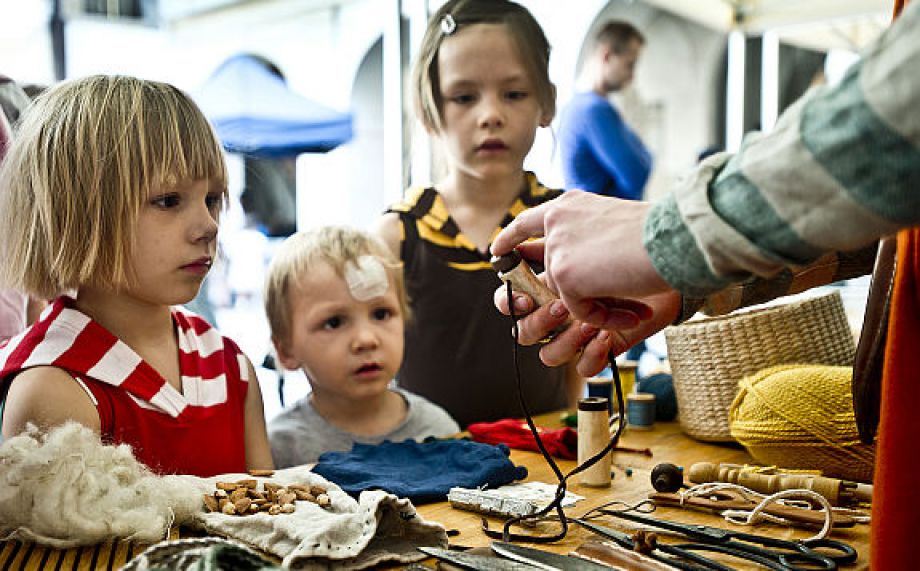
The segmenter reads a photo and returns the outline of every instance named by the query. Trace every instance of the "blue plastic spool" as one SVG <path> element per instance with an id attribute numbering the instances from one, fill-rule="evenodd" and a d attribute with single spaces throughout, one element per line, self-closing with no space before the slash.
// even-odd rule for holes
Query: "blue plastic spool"
<path id="1" fill-rule="evenodd" d="M 627 396 L 627 402 L 626 406 L 627 412 L 628 425 L 633 428 L 644 429 L 650 429 L 654 425 L 656 414 L 655 394 L 646 393 L 632 393 Z"/>

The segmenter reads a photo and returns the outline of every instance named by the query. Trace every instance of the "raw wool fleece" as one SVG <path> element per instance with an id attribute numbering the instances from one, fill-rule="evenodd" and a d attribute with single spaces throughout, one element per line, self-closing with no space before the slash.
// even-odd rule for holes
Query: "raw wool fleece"
<path id="1" fill-rule="evenodd" d="M 31 426 L 23 433 L 0 444 L 0 539 L 21 539 L 63 548 L 97 543 L 115 538 L 124 538 L 143 543 L 153 543 L 166 537 L 171 526 L 186 522 L 202 508 L 201 487 L 190 482 L 198 479 L 188 476 L 157 476 L 133 457 L 130 447 L 104 445 L 97 434 L 80 424 L 70 422 L 45 433 Z"/>

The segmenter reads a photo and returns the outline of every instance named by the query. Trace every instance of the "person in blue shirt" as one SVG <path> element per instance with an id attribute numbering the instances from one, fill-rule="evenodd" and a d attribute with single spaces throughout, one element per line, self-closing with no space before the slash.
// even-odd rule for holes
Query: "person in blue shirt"
<path id="1" fill-rule="evenodd" d="M 652 158 L 648 150 L 636 133 L 629 128 L 608 98 L 609 94 L 623 89 L 632 82 L 635 68 L 645 41 L 640 31 L 625 21 L 611 20 L 602 26 L 595 36 L 593 48 L 588 63 L 592 90 L 576 94 L 565 109 L 560 119 L 558 136 L 565 186 L 607 196 L 637 200 L 643 198 L 643 190 L 651 170 Z"/>

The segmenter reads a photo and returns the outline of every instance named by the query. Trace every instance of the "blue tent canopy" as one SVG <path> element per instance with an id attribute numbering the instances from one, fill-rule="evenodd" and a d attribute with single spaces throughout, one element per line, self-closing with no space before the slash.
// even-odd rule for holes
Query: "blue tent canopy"
<path id="1" fill-rule="evenodd" d="M 265 60 L 249 54 L 240 54 L 230 58 L 219 67 L 195 95 L 196 100 L 214 126 L 221 143 L 227 151 L 262 157 L 283 157 L 308 152 L 326 152 L 352 139 L 352 114 L 339 112 L 309 100 L 289 90 L 282 77 L 272 71 Z"/>

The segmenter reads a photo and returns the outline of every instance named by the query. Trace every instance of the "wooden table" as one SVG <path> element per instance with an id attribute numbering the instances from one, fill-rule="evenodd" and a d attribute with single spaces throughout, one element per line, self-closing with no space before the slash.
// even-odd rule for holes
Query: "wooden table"
<path id="1" fill-rule="evenodd" d="M 667 462 L 686 467 L 698 462 L 754 464 L 749 454 L 739 445 L 705 443 L 685 436 L 677 422 L 656 423 L 653 430 L 626 429 L 619 444 L 632 448 L 648 448 L 654 453 L 651 458 L 635 453 L 615 452 L 613 458 L 615 476 L 609 488 L 586 487 L 576 483 L 568 486 L 569 491 L 587 498 L 566 510 L 567 515 L 578 517 L 592 508 L 613 500 L 634 504 L 646 498 L 654 491 L 650 482 L 651 469 L 659 463 Z M 480 530 L 480 515 L 454 509 L 446 502 L 419 506 L 418 511 L 424 518 L 440 522 L 447 528 L 459 531 L 459 535 L 450 538 L 452 544 L 473 547 L 487 547 L 491 540 Z M 869 527 L 858 523 L 854 528 L 835 531 L 832 537 L 852 545 L 860 555 L 858 561 L 845 569 L 868 569 L 869 543 Z M 555 484 L 557 480 L 541 454 L 513 449 L 511 457 L 515 464 L 527 466 L 529 473 L 527 480 Z M 697 523 L 718 527 L 733 527 L 717 515 L 682 509 L 659 507 L 653 517 L 689 523 Z M 532 546 L 549 551 L 568 553 L 586 541 L 597 540 L 598 536 L 576 525 L 570 525 L 565 539 L 557 543 Z M 814 534 L 812 530 L 763 525 L 743 530 L 786 539 L 806 538 Z M 559 426 L 559 414 L 551 414 L 535 418 L 538 425 L 548 427 Z M 743 567 L 737 558 L 720 559 L 724 564 L 742 569 L 763 569 L 758 566 Z M 558 531 L 558 524 L 546 523 L 534 528 L 549 534 Z M 621 526 L 611 518 L 597 521 L 606 526 L 628 531 L 628 526 Z M 573 461 L 556 461 L 564 474 L 576 466 Z M 490 529 L 501 530 L 501 519 L 489 518 Z M 626 467 L 631 468 L 632 476 L 625 476 Z"/>
<path id="2" fill-rule="evenodd" d="M 657 463 L 668 462 L 687 467 L 696 462 L 731 463 L 752 463 L 751 457 L 739 446 L 705 443 L 691 439 L 682 433 L 677 423 L 658 423 L 652 431 L 627 429 L 621 441 L 621 445 L 636 448 L 648 448 L 654 453 L 651 458 L 639 454 L 616 452 L 613 457 L 615 477 L 610 488 L 592 488 L 573 483 L 568 490 L 587 498 L 566 510 L 568 515 L 579 516 L 594 507 L 613 500 L 635 503 L 646 498 L 653 490 L 650 483 L 650 471 Z M 23 570 L 53 569 L 68 570 L 117 569 L 145 547 L 117 542 L 62 551 L 12 541 L 0 544 L 0 569 Z M 441 523 L 449 530 L 457 530 L 459 534 L 451 537 L 451 543 L 469 547 L 486 547 L 491 541 L 480 529 L 480 515 L 452 508 L 446 501 L 419 506 L 418 511 L 424 518 Z M 527 466 L 529 473 L 527 480 L 556 484 L 556 478 L 540 453 L 512 450 L 511 459 L 517 465 Z M 851 544 L 860 554 L 857 564 L 846 569 L 868 569 L 868 526 L 858 525 L 853 529 L 835 532 L 833 537 Z M 700 512 L 659 507 L 654 516 L 689 523 L 698 523 L 715 526 L 729 526 L 720 517 Z M 538 545 L 542 549 L 563 553 L 570 552 L 584 542 L 598 538 L 588 531 L 573 525 L 564 540 L 557 543 Z M 755 532 L 788 539 L 809 537 L 811 531 L 773 526 L 758 526 Z M 547 428 L 559 426 L 559 413 L 538 416 L 536 423 Z M 553 534 L 559 526 L 540 523 L 534 530 Z M 574 461 L 558 461 L 559 466 L 565 474 L 574 467 Z M 723 563 L 744 569 L 736 559 L 722 559 Z M 491 518 L 490 528 L 501 530 L 501 520 Z M 610 527 L 619 527 L 614 521 L 603 521 Z M 633 474 L 627 478 L 624 470 L 628 466 Z"/>

